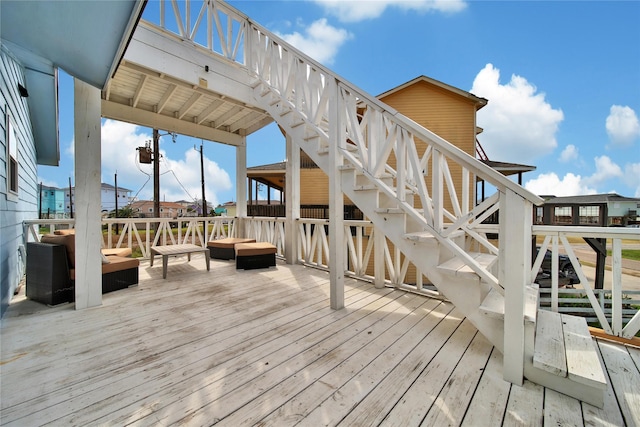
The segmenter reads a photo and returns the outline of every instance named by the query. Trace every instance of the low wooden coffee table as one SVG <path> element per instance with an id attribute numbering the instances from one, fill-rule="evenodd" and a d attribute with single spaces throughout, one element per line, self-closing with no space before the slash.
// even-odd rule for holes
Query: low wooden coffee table
<path id="1" fill-rule="evenodd" d="M 210 256 L 209 249 L 205 247 L 206 248 L 192 244 L 179 244 L 173 245 L 152 247 L 151 250 L 150 266 L 153 266 L 155 255 L 161 255 L 163 264 L 163 279 L 166 279 L 167 273 L 168 256 L 174 256 L 187 254 L 188 258 L 188 261 L 190 261 L 192 253 L 204 253 L 206 263 L 207 271 L 210 271 Z"/>

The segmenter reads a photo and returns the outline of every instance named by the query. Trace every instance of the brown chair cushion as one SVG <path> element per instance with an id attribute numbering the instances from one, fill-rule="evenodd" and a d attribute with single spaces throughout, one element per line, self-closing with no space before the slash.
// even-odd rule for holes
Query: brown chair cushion
<path id="1" fill-rule="evenodd" d="M 108 257 L 116 256 L 123 257 L 128 257 L 132 255 L 132 250 L 129 248 L 111 248 L 109 249 L 101 249 L 103 255 L 107 256 Z"/>
<path id="2" fill-rule="evenodd" d="M 109 264 L 102 264 L 102 275 L 109 273 L 138 267 L 139 265 L 139 261 L 137 258 L 123 257 L 113 256 L 109 256 Z M 75 281 L 75 269 L 70 269 L 70 279 Z"/>
<path id="3" fill-rule="evenodd" d="M 232 249 L 237 244 L 244 243 L 248 243 L 255 242 L 255 239 L 245 238 L 235 238 L 225 238 L 211 241 L 207 242 L 207 247 L 224 248 L 228 248 Z"/>
<path id="4" fill-rule="evenodd" d="M 43 243 L 57 244 L 65 246 L 68 260 L 69 268 L 72 269 L 75 267 L 75 235 L 73 234 L 60 235 L 52 234 L 47 234 L 42 236 L 41 241 Z"/>
<path id="5" fill-rule="evenodd" d="M 54 234 L 59 235 L 64 235 L 75 234 L 75 229 L 59 229 L 61 230 L 56 230 L 55 229 Z"/>
<path id="6" fill-rule="evenodd" d="M 251 256 L 257 255 L 276 254 L 277 248 L 273 244 L 265 242 L 259 242 L 255 243 L 240 243 L 235 245 L 236 257 Z"/>

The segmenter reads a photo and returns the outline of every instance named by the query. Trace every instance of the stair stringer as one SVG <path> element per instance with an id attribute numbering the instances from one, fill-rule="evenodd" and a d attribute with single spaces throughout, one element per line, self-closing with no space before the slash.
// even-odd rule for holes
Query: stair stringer
<path id="1" fill-rule="evenodd" d="M 452 277 L 437 271 L 437 266 L 454 255 L 434 237 L 433 242 L 421 242 L 411 241 L 406 238 L 406 233 L 418 230 L 427 231 L 407 214 L 394 214 L 378 212 L 380 198 L 384 196 L 386 208 L 391 208 L 389 198 L 378 189 L 376 179 L 367 175 L 371 185 L 370 189 L 356 184 L 355 170 L 348 169 L 341 172 L 342 190 L 375 226 L 384 233 L 387 238 L 409 258 L 443 295 L 453 303 L 495 347 L 502 351 L 504 347 L 504 329 L 503 322 L 487 316 L 478 309 L 487 291 L 487 285 L 481 286 L 480 278 L 470 279 L 466 277 Z M 285 100 L 279 99 L 279 94 L 263 90 L 264 83 L 258 83 L 254 89 L 255 100 L 265 109 L 305 153 L 327 174 L 336 173 L 330 170 L 328 150 L 322 149 L 328 145 L 328 132 L 309 122 Z M 403 209 L 402 203 L 397 202 L 394 208 Z"/>

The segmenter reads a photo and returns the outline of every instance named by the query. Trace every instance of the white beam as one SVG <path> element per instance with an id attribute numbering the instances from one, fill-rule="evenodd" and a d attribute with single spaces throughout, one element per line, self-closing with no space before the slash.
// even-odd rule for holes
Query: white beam
<path id="1" fill-rule="evenodd" d="M 504 327 L 503 376 L 506 381 L 522 386 L 524 377 L 524 360 L 525 338 L 524 321 L 525 293 L 526 285 L 530 283 L 532 220 L 532 203 L 507 188 L 506 192 L 500 192 L 500 199 L 499 222 L 500 226 L 499 241 L 499 281 L 504 287 L 505 292 L 504 297 L 505 302 Z"/>
<path id="2" fill-rule="evenodd" d="M 247 184 L 246 145 L 236 146 L 236 217 L 239 219 L 236 228 L 239 237 L 244 237 L 244 219 L 247 215 Z"/>
<path id="3" fill-rule="evenodd" d="M 244 137 L 237 134 L 226 132 L 222 130 L 209 127 L 167 116 L 116 103 L 110 101 L 102 100 L 102 116 L 108 118 L 131 123 L 151 128 L 161 129 L 177 133 L 183 135 L 236 146 L 244 144 Z"/>
<path id="4" fill-rule="evenodd" d="M 300 217 L 300 148 L 288 134 L 286 137 L 286 154 L 287 160 L 286 164 L 285 187 L 286 218 L 285 227 L 285 255 L 287 264 L 295 264 L 297 261 L 298 248 L 297 250 L 298 234 L 297 221 Z"/>
<path id="5" fill-rule="evenodd" d="M 101 125 L 101 113 L 100 90 L 75 78 L 74 85 L 75 177 L 75 191 L 74 210 L 76 214 L 75 229 L 75 308 L 80 309 L 102 305 L 102 268 L 100 252 L 102 240 L 101 225 Z"/>
<path id="6" fill-rule="evenodd" d="M 248 72 L 238 65 L 222 58 L 216 54 L 207 52 L 191 44 L 191 42 L 181 40 L 174 35 L 157 32 L 142 22 L 137 28 L 125 54 L 125 60 L 144 65 L 148 68 L 175 78 L 194 86 L 200 86 L 200 79 L 205 79 L 209 88 L 214 88 L 217 93 L 237 99 L 248 104 L 254 102 L 253 92 Z M 208 66 L 209 72 L 205 71 L 205 66 Z"/>
<path id="7" fill-rule="evenodd" d="M 342 155 L 340 149 L 344 144 L 344 132 L 342 128 L 340 109 L 338 105 L 339 101 L 339 91 L 337 83 L 333 80 L 332 84 L 329 110 L 331 114 L 329 127 L 329 227 L 330 296 L 330 305 L 332 309 L 344 309 L 344 283 L 345 261 L 344 218 L 344 198 L 341 183 L 341 175 L 337 167 L 341 164 Z"/>

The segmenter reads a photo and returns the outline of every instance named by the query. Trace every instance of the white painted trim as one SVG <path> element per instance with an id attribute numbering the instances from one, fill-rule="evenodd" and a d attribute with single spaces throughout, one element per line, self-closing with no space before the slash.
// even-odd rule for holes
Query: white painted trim
<path id="1" fill-rule="evenodd" d="M 300 217 L 300 148 L 288 134 L 286 137 L 286 155 L 287 159 L 286 163 L 285 188 L 286 212 L 285 233 L 285 255 L 287 264 L 293 264 L 297 262 L 298 249 L 297 248 L 298 240 L 296 231 L 297 221 Z"/>
<path id="2" fill-rule="evenodd" d="M 102 243 L 100 202 L 101 176 L 101 115 L 100 90 L 75 78 L 74 85 L 75 97 L 74 101 L 75 161 L 75 209 L 76 217 L 75 226 L 76 230 L 75 239 L 75 304 L 77 310 L 102 305 L 102 276 L 101 249 Z"/>

